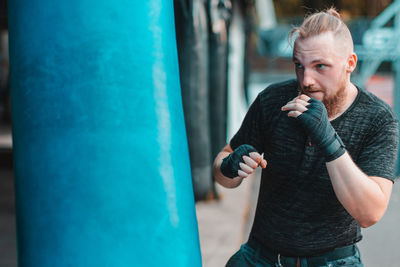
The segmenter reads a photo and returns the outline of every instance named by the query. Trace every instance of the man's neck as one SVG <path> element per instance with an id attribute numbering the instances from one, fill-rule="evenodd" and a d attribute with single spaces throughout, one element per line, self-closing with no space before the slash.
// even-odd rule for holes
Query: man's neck
<path id="1" fill-rule="evenodd" d="M 358 94 L 358 90 L 356 86 L 350 82 L 349 82 L 347 87 L 346 88 L 346 96 L 338 112 L 335 114 L 329 117 L 330 122 L 331 121 L 337 118 L 343 114 L 352 104 L 355 100 Z"/>

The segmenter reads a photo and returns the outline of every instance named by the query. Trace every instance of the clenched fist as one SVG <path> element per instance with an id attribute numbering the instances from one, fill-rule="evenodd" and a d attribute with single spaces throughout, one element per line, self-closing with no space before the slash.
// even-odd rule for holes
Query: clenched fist
<path id="1" fill-rule="evenodd" d="M 266 160 L 262 159 L 261 155 L 257 152 L 255 148 L 247 144 L 243 144 L 237 148 L 228 156 L 224 158 L 220 167 L 221 173 L 225 176 L 231 178 L 240 177 L 245 178 L 255 170 L 259 165 L 263 168 L 265 168 L 267 164 Z"/>
<path id="2" fill-rule="evenodd" d="M 305 95 L 300 95 L 282 107 L 282 111 L 289 111 L 288 116 L 296 118 L 300 122 L 313 143 L 319 147 L 324 154 L 326 162 L 331 161 L 341 156 L 345 153 L 345 147 L 342 141 L 329 121 L 327 111 L 323 103 L 313 98 L 311 98 Z"/>

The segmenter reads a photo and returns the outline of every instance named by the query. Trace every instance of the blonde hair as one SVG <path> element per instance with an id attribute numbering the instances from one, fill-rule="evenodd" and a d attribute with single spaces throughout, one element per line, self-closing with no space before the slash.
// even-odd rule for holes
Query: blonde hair
<path id="1" fill-rule="evenodd" d="M 291 41 L 294 39 L 300 38 L 304 39 L 310 37 L 316 36 L 326 32 L 331 32 L 335 37 L 350 41 L 351 41 L 351 46 L 353 46 L 353 41 L 349 30 L 346 24 L 342 20 L 340 15 L 337 10 L 333 7 L 329 8 L 329 9 L 312 14 L 306 17 L 302 24 L 298 27 L 294 27 L 289 34 L 289 40 Z"/>

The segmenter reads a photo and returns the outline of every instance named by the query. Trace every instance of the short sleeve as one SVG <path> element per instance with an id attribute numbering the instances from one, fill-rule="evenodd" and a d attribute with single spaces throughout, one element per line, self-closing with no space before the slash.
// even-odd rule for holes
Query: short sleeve
<path id="1" fill-rule="evenodd" d="M 369 176 L 376 176 L 386 178 L 394 181 L 395 177 L 396 165 L 398 153 L 399 139 L 399 128 L 398 121 L 392 118 L 387 121 L 374 122 L 374 127 L 365 140 L 363 149 L 362 150 L 357 164 L 360 169 Z"/>
<path id="2" fill-rule="evenodd" d="M 239 146 L 243 144 L 247 144 L 252 146 L 260 153 L 264 152 L 262 133 L 262 113 L 260 105 L 261 105 L 260 100 L 260 96 L 259 94 L 249 108 L 248 112 L 247 112 L 239 130 L 233 137 L 230 142 L 230 145 L 233 150 Z"/>

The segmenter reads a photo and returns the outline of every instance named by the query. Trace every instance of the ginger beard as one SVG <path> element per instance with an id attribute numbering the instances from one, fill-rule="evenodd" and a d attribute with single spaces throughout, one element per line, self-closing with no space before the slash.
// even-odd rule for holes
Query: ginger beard
<path id="1" fill-rule="evenodd" d="M 322 101 L 325 106 L 327 110 L 328 116 L 329 118 L 333 117 L 340 112 L 347 95 L 345 74 L 344 72 L 341 80 L 339 84 L 339 87 L 335 94 L 330 96 L 324 95 Z M 309 95 L 308 92 L 313 91 L 316 89 L 311 86 L 305 87 L 300 87 L 299 94 L 304 94 Z"/>

